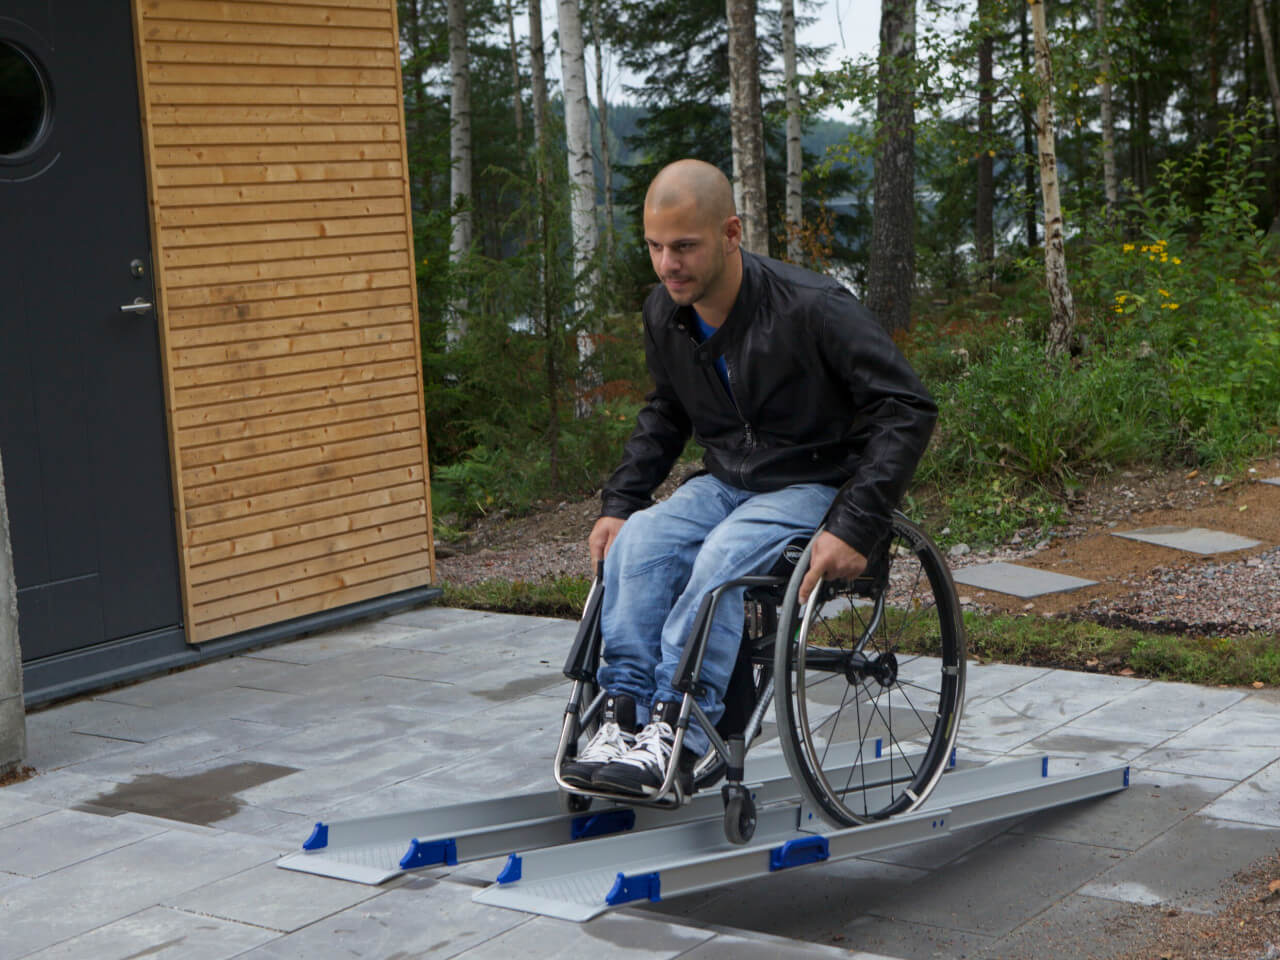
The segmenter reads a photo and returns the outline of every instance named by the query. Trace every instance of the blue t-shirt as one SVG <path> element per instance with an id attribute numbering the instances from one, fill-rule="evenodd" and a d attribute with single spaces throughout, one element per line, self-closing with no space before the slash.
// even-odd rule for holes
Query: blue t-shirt
<path id="1" fill-rule="evenodd" d="M 706 342 L 715 333 L 717 328 L 713 327 L 705 322 L 694 308 L 694 314 L 700 342 Z M 721 355 L 715 359 L 715 367 L 719 377 L 732 398 L 732 389 L 730 385 L 725 358 Z"/>

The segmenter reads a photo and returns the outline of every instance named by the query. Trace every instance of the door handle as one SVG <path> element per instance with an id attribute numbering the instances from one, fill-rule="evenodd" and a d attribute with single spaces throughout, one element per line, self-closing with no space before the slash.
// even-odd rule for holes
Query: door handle
<path id="1" fill-rule="evenodd" d="M 124 313 L 135 314 L 141 314 L 150 313 L 153 308 L 153 304 L 138 296 L 132 303 L 120 306 L 120 311 Z"/>

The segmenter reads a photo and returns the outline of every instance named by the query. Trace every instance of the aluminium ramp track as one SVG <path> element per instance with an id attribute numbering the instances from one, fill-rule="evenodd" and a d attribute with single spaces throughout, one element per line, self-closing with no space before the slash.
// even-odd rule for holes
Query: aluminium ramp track
<path id="1" fill-rule="evenodd" d="M 647 832 L 641 836 L 618 835 L 568 847 L 560 846 L 512 854 L 496 883 L 476 893 L 474 901 L 580 922 L 636 900 L 654 901 L 822 861 L 845 859 L 942 836 L 957 830 L 1123 790 L 1129 784 L 1127 765 L 1067 776 L 1049 776 L 1049 757 L 1032 757 L 947 773 L 921 811 L 870 825 L 834 830 L 799 804 L 777 805 L 759 812 L 755 837 L 748 845 L 736 846 L 725 840 L 720 819 L 705 819 Z"/>
<path id="2" fill-rule="evenodd" d="M 341 821 L 317 823 L 302 852 L 285 856 L 276 864 L 284 868 L 368 884 L 380 884 L 408 870 L 470 862 L 541 847 L 575 842 L 620 832 L 638 833 L 708 818 L 722 830 L 723 804 L 718 788 L 695 795 L 687 805 L 675 810 L 612 805 L 598 802 L 586 813 L 568 814 L 560 807 L 559 791 L 547 791 Z M 798 792 L 781 755 L 751 758 L 749 787 L 757 806 L 798 799 Z M 879 780 L 890 767 L 890 757 L 866 762 L 864 776 Z M 832 757 L 840 766 L 833 777 L 853 766 L 858 757 L 854 744 L 846 744 L 846 757 Z"/>

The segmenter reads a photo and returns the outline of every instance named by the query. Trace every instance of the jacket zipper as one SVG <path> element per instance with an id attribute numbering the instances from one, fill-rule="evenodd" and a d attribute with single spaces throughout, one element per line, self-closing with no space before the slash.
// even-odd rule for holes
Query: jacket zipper
<path id="1" fill-rule="evenodd" d="M 750 423 L 744 415 L 739 404 L 733 387 L 734 381 L 733 366 L 726 354 L 725 358 L 726 368 L 726 374 L 728 381 L 728 392 L 734 408 L 743 424 L 746 449 L 742 457 L 739 469 L 739 475 L 742 489 L 746 489 L 745 472 L 747 461 L 755 445 L 754 434 Z"/>

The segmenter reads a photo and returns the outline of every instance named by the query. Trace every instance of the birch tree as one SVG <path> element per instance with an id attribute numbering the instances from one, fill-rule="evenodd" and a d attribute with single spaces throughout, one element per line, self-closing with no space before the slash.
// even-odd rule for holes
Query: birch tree
<path id="1" fill-rule="evenodd" d="M 511 0 L 506 0 L 505 4 L 512 74 L 513 102 L 514 117 L 518 152 L 523 155 L 524 149 L 524 125 L 522 89 L 519 66 L 519 49 L 516 38 L 514 10 Z"/>
<path id="2" fill-rule="evenodd" d="M 1100 108 L 1104 178 L 1104 191 L 1109 215 L 1114 211 L 1118 203 L 1118 186 L 1115 149 L 1112 84 L 1111 79 L 1112 62 L 1107 21 L 1107 0 L 1095 0 L 1095 18 L 1100 48 L 1099 77 L 1101 103 Z"/>
<path id="3" fill-rule="evenodd" d="M 594 258 L 598 241 L 595 207 L 596 188 L 590 130 L 590 103 L 587 91 L 583 34 L 578 0 L 558 0 L 558 12 L 569 178 L 571 189 L 571 217 L 573 240 L 575 276 L 590 289 L 594 282 L 586 274 Z"/>
<path id="4" fill-rule="evenodd" d="M 1041 190 L 1044 207 L 1044 256 L 1051 315 L 1046 351 L 1051 360 L 1067 352 L 1074 331 L 1075 311 L 1065 261 L 1063 220 L 1059 192 L 1055 138 L 1052 66 L 1048 41 L 1044 0 L 1029 0 L 1034 38 L 1038 90 L 1037 105 L 1037 136 Z"/>
<path id="5" fill-rule="evenodd" d="M 868 270 L 867 306 L 889 331 L 908 328 L 915 279 L 914 238 L 915 211 L 914 206 L 914 80 L 916 17 L 915 0 L 882 0 L 877 94 L 872 241 Z"/>
<path id="6" fill-rule="evenodd" d="M 1253 0 L 1252 5 L 1256 17 L 1264 59 L 1265 69 L 1271 97 L 1274 117 L 1278 128 L 1280 128 L 1280 80 L 1278 80 L 1273 41 L 1263 0 Z"/>
<path id="7" fill-rule="evenodd" d="M 727 0 L 728 38 L 731 108 L 731 132 L 735 199 L 739 215 L 743 222 L 743 247 L 758 254 L 768 255 L 768 222 L 766 201 L 763 121 L 761 105 L 756 24 L 757 0 Z"/>
<path id="8" fill-rule="evenodd" d="M 786 91 L 786 190 L 785 216 L 787 259 L 798 264 L 802 258 L 802 139 L 801 106 L 797 78 L 795 0 L 782 0 L 782 33 L 785 87 Z"/>
<path id="9" fill-rule="evenodd" d="M 472 246 L 473 228 L 470 199 L 472 188 L 471 96 L 465 0 L 448 0 L 448 22 L 451 84 L 450 93 L 450 151 L 451 163 L 450 194 L 452 211 L 452 237 L 450 245 L 450 262 L 456 265 L 466 257 Z M 452 306 L 446 335 L 448 342 L 455 343 L 466 334 L 465 301 L 456 301 Z"/>
<path id="10" fill-rule="evenodd" d="M 994 61 L 994 42 L 991 14 L 992 0 L 978 0 L 978 27 L 979 31 L 978 56 L 978 118 L 979 152 L 977 158 L 977 192 L 975 216 L 975 236 L 979 271 L 984 283 L 990 283 L 995 252 L 994 229 L 994 159 L 991 145 L 994 141 L 993 111 L 995 96 L 993 73 Z"/>
<path id="11" fill-rule="evenodd" d="M 596 102 L 600 137 L 603 182 L 605 230 L 605 256 L 607 263 L 612 264 L 615 247 L 614 202 L 611 155 L 609 140 L 608 106 L 604 81 L 604 67 L 601 37 L 602 26 L 600 11 L 600 0 L 591 0 L 591 29 L 593 40 L 595 67 Z"/>

